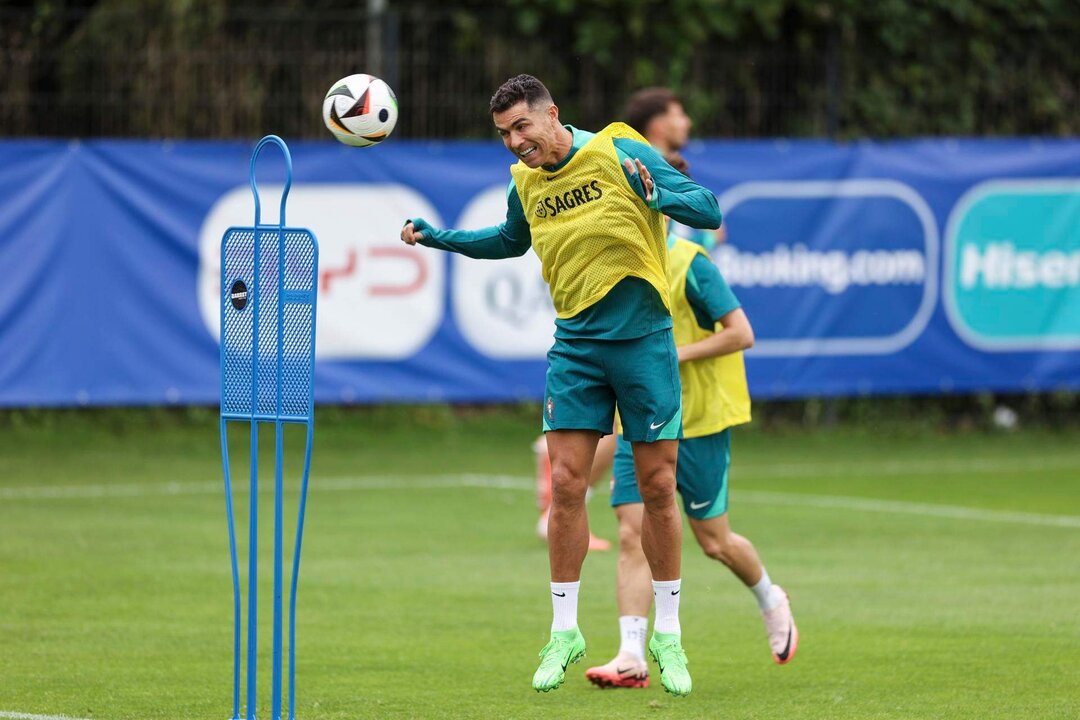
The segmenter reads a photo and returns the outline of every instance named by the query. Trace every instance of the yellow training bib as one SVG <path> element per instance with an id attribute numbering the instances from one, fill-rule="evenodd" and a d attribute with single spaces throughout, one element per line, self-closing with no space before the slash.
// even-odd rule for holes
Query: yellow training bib
<path id="1" fill-rule="evenodd" d="M 648 282 L 658 291 L 665 305 L 670 308 L 667 280 L 666 239 L 662 214 L 648 206 L 633 190 L 624 174 L 613 141 L 616 137 L 647 141 L 624 123 L 614 123 L 598 133 L 575 153 L 566 165 L 554 172 L 530 168 L 520 161 L 510 168 L 531 233 L 533 249 L 541 260 L 543 278 L 548 284 L 558 318 L 570 318 L 600 300 L 622 279 L 632 275 Z"/>
<path id="2" fill-rule="evenodd" d="M 690 438 L 714 434 L 732 426 L 749 422 L 751 418 L 751 407 L 744 364 L 743 353 L 739 351 L 728 355 L 680 363 L 680 376 L 682 384 L 683 419 L 683 437 Z M 686 294 L 686 285 L 691 263 L 698 254 L 709 256 L 703 247 L 692 242 L 679 238 L 669 247 L 668 274 L 671 289 L 673 332 L 676 346 L 683 346 L 706 338 L 714 334 L 711 330 L 700 328 Z"/>

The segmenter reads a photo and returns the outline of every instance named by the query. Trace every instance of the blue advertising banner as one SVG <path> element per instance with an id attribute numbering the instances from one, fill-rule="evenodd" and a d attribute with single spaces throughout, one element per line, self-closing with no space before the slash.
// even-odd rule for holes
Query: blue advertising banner
<path id="1" fill-rule="evenodd" d="M 750 317 L 758 340 L 746 359 L 754 397 L 1080 389 L 1080 140 L 926 140 L 845 144 L 817 141 L 695 142 L 685 152 L 695 178 L 718 194 L 728 238 L 711 252 Z M 252 144 L 236 142 L 0 141 L 0 405 L 217 403 L 219 242 L 225 228 L 252 222 L 253 206 L 246 175 Z M 288 224 L 312 228 L 320 243 L 316 386 L 317 402 L 490 402 L 541 398 L 554 314 L 535 256 L 480 262 L 402 243 L 397 236 L 405 217 L 421 216 L 442 227 L 476 228 L 502 221 L 511 157 L 497 142 L 394 142 L 371 149 L 354 149 L 328 142 L 292 142 L 294 169 Z M 274 222 L 283 169 L 270 156 L 259 162 L 264 222 Z"/>

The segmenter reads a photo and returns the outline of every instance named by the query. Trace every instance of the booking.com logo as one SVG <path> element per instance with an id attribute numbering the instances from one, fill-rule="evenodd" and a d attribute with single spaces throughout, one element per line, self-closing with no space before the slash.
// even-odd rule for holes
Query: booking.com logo
<path id="1" fill-rule="evenodd" d="M 933 312 L 937 296 L 938 228 L 925 200 L 912 187 L 887 178 L 831 181 L 760 181 L 738 184 L 717 198 L 729 229 L 729 241 L 713 250 L 713 259 L 749 314 L 755 312 L 756 356 L 877 355 L 896 353 L 921 335 Z M 788 308 L 787 313 L 765 312 L 778 305 Z"/>
<path id="2" fill-rule="evenodd" d="M 1028 179 L 983 182 L 970 190 L 958 202 L 947 223 L 945 241 L 945 305 L 951 325 L 966 342 L 979 349 L 1008 351 L 1080 348 L 1080 179 Z"/>

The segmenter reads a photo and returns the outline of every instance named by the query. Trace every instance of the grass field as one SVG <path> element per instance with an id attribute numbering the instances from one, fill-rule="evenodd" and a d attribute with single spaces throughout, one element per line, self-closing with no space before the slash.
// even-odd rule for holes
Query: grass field
<path id="1" fill-rule="evenodd" d="M 530 451 L 537 420 L 529 409 L 461 412 L 433 408 L 417 410 L 323 411 L 318 418 L 299 597 L 298 717 L 302 720 L 361 718 L 1077 718 L 1080 713 L 1080 446 L 1076 432 L 1027 431 L 1011 434 L 845 429 L 769 433 L 748 429 L 734 436 L 732 525 L 755 542 L 773 577 L 790 591 L 803 639 L 796 660 L 784 668 L 772 664 L 753 598 L 724 568 L 702 555 L 686 535 L 682 623 L 696 688 L 689 698 L 676 701 L 655 685 L 644 691 L 599 691 L 584 681 L 584 667 L 607 660 L 618 649 L 613 553 L 589 555 L 584 569 L 580 621 L 590 652 L 557 692 L 538 696 L 529 683 L 550 622 L 546 550 L 535 537 Z M 3 415 L 0 430 L 0 717 L 35 715 L 118 720 L 224 720 L 231 711 L 232 597 L 215 412 L 127 412 Z M 247 429 L 235 424 L 231 433 L 235 482 L 245 486 Z M 603 496 L 589 505 L 594 531 L 613 538 L 615 522 Z M 302 437 L 289 435 L 290 487 L 296 487 Z M 269 673 L 261 673 L 259 718 L 269 718 Z M 270 496 L 263 493 L 262 529 L 269 540 Z M 261 598 L 270 596 L 270 573 L 264 575 Z M 241 523 L 247 494 L 237 490 Z M 262 464 L 269 481 L 272 454 Z"/>

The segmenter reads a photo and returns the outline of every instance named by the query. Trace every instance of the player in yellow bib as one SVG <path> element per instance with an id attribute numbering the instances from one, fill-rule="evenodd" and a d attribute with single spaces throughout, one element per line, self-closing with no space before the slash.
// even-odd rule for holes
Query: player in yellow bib
<path id="1" fill-rule="evenodd" d="M 552 504 L 548 528 L 553 614 L 551 635 L 533 679 L 533 688 L 547 692 L 563 683 L 566 665 L 583 657 L 586 645 L 577 625 L 577 596 L 590 534 L 584 500 L 598 438 L 611 432 L 615 403 L 619 405 L 643 500 L 642 545 L 657 596 L 657 620 L 649 647 L 661 666 L 661 681 L 670 692 L 683 696 L 692 690 L 677 617 L 681 586 L 681 519 L 675 501 L 675 466 L 681 422 L 681 395 L 668 294 L 665 214 L 693 227 L 718 228 L 720 212 L 712 193 L 674 170 L 632 129 L 618 122 L 594 134 L 560 123 L 558 109 L 544 85 L 533 76 L 519 75 L 501 85 L 488 108 L 503 143 L 517 158 L 507 196 L 507 218 L 502 224 L 476 231 L 438 230 L 419 217 L 408 220 L 401 233 L 402 241 L 489 259 L 520 256 L 531 248 L 538 254 L 557 314 L 554 346 L 550 350 L 542 419 L 552 466 Z"/>
<path id="2" fill-rule="evenodd" d="M 728 472 L 730 461 L 730 428 L 750 421 L 750 402 L 742 351 L 753 344 L 753 329 L 735 296 L 702 246 L 671 233 L 668 239 L 669 254 L 668 271 L 683 393 L 683 438 L 680 443 L 677 468 L 677 486 L 694 535 L 705 554 L 723 563 L 753 592 L 762 615 L 774 661 L 784 665 L 793 658 L 798 644 L 798 633 L 786 593 L 771 580 L 750 540 L 731 531 L 728 515 Z M 611 501 L 619 522 L 619 552 L 617 589 L 621 643 L 617 656 L 607 664 L 587 669 L 586 677 L 600 687 L 647 688 L 648 668 L 644 655 L 648 612 L 653 599 L 648 583 L 648 568 L 641 550 L 642 506 L 626 444 L 620 437 L 615 454 Z"/>
<path id="3" fill-rule="evenodd" d="M 635 92 L 628 100 L 621 116 L 625 122 L 642 135 L 654 150 L 660 154 L 677 170 L 684 171 L 678 163 L 686 164 L 678 152 L 687 144 L 692 121 L 685 111 L 681 99 L 670 89 L 662 87 L 649 87 Z M 551 493 L 550 467 L 545 439 L 542 435 L 532 446 L 536 455 L 537 479 L 537 505 L 541 513 L 536 528 L 539 536 L 547 541 L 547 524 Z M 599 442 L 590 477 L 590 486 L 595 488 L 611 468 L 615 450 L 616 434 L 605 435 Z M 610 542 L 591 535 L 589 550 L 610 550 Z M 716 231 L 683 229 L 695 234 L 695 238 L 713 238 L 713 232 L 720 233 L 725 232 L 723 226 Z"/>

